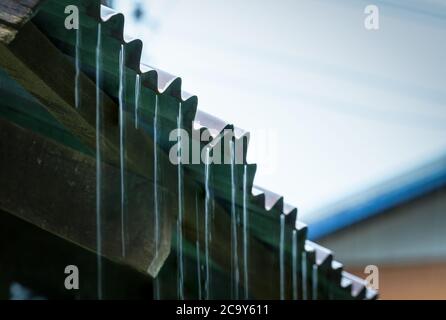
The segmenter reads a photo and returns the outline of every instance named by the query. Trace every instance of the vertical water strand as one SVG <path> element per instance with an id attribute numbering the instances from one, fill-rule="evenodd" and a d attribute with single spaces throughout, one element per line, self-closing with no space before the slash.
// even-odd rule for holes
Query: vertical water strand
<path id="1" fill-rule="evenodd" d="M 125 230 L 126 226 L 125 216 L 126 206 L 126 198 L 125 175 L 125 131 L 124 96 L 125 64 L 125 52 L 124 45 L 121 44 L 121 48 L 119 58 L 119 121 L 120 151 L 120 176 L 121 188 L 120 192 L 121 206 L 121 247 L 122 257 L 126 257 L 126 247 L 125 240 L 126 234 Z"/>
<path id="2" fill-rule="evenodd" d="M 302 253 L 302 296 L 303 300 L 307 300 L 308 299 L 307 284 L 308 284 L 307 277 L 307 255 L 305 249 Z"/>
<path id="3" fill-rule="evenodd" d="M 318 298 L 318 267 L 316 263 L 312 265 L 312 300 L 317 300 Z"/>
<path id="4" fill-rule="evenodd" d="M 209 188 L 210 180 L 210 147 L 207 147 L 206 150 L 205 173 L 205 234 L 205 293 L 205 299 L 210 300 L 210 288 L 209 251 L 210 225 L 209 227 L 210 217 L 211 204 L 210 187 Z"/>
<path id="5" fill-rule="evenodd" d="M 293 300 L 297 300 L 298 298 L 298 279 L 297 260 L 298 254 L 297 231 L 293 229 L 292 236 L 292 284 Z"/>
<path id="6" fill-rule="evenodd" d="M 181 161 L 182 155 L 182 143 L 183 143 L 181 135 L 182 127 L 182 105 L 180 101 L 179 106 L 177 120 L 177 138 L 178 148 L 177 157 L 178 161 L 177 164 L 178 186 L 178 209 L 177 232 L 177 239 L 178 269 L 178 299 L 184 299 L 184 284 L 183 277 L 184 273 L 183 258 L 183 238 L 182 234 L 183 220 L 183 182 Z"/>
<path id="7" fill-rule="evenodd" d="M 285 215 L 281 213 L 280 218 L 280 230 L 279 251 L 279 255 L 280 287 L 280 299 L 283 300 L 285 299 L 285 245 Z"/>
<path id="8" fill-rule="evenodd" d="M 154 165 L 154 183 L 153 187 L 154 197 L 154 231 L 155 257 L 157 258 L 159 253 L 160 235 L 160 218 L 159 209 L 158 186 L 158 103 L 158 93 L 155 96 L 155 107 L 153 119 L 153 133 L 154 145 L 153 149 Z M 159 300 L 160 296 L 159 279 L 158 277 L 154 279 L 154 299 Z"/>
<path id="9" fill-rule="evenodd" d="M 80 64 L 81 56 L 80 52 L 81 40 L 81 29 L 80 24 L 77 30 L 76 28 L 76 32 L 75 63 L 75 105 L 78 110 L 80 108 L 81 98 L 81 93 L 80 74 L 81 70 L 80 69 Z"/>
<path id="10" fill-rule="evenodd" d="M 233 284 L 232 297 L 234 299 L 239 299 L 239 270 L 238 255 L 237 226 L 236 203 L 236 193 L 235 170 L 235 154 L 234 143 L 232 139 L 230 142 L 231 172 L 231 241 L 232 265 L 231 276 Z"/>
<path id="11" fill-rule="evenodd" d="M 196 236 L 196 255 L 197 277 L 198 299 L 199 300 L 203 299 L 202 298 L 201 277 L 201 270 L 200 251 L 200 240 L 199 231 L 200 233 L 199 224 L 199 218 L 198 199 L 198 195 L 196 190 L 195 193 L 195 216 Z"/>
<path id="12" fill-rule="evenodd" d="M 136 74 L 135 93 L 135 128 L 138 129 L 139 123 L 139 115 L 140 97 L 141 83 L 141 79 L 140 74 Z"/>
<path id="13" fill-rule="evenodd" d="M 97 296 L 100 301 L 102 298 L 102 261 L 101 257 L 102 253 L 102 244 L 101 221 L 101 189 L 102 185 L 101 166 L 101 143 L 100 139 L 102 127 L 101 120 L 101 95 L 100 91 L 101 49 L 101 32 L 101 24 L 98 24 L 97 36 L 96 59 L 96 239 L 97 261 Z"/>
<path id="14" fill-rule="evenodd" d="M 198 300 L 202 300 L 202 296 L 201 281 L 201 277 L 200 258 L 200 249 L 199 242 L 197 239 L 196 243 L 196 247 L 197 263 L 197 276 L 198 294 Z"/>
<path id="15" fill-rule="evenodd" d="M 244 260 L 243 264 L 244 270 L 244 298 L 249 300 L 249 280 L 248 275 L 249 270 L 248 261 L 248 225 L 249 223 L 248 218 L 247 197 L 248 199 L 247 172 L 247 166 L 245 163 L 243 174 L 243 256 Z"/>
<path id="16" fill-rule="evenodd" d="M 200 224 L 198 208 L 198 194 L 196 190 L 195 193 L 195 247 L 197 258 L 196 256 L 197 270 L 197 280 L 198 296 L 198 300 L 201 300 L 201 274 L 200 243 Z"/>

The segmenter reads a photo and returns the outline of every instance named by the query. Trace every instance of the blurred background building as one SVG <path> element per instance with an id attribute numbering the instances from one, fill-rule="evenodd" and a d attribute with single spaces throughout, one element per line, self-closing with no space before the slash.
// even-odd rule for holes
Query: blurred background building
<path id="1" fill-rule="evenodd" d="M 310 228 L 310 235 L 323 244 L 328 245 L 353 273 L 363 276 L 367 275 L 365 268 L 369 265 L 378 265 L 381 299 L 446 299 L 446 248 L 445 243 L 446 217 L 446 156 L 438 159 L 408 172 L 404 175 L 386 182 L 327 208 L 324 216 Z"/>

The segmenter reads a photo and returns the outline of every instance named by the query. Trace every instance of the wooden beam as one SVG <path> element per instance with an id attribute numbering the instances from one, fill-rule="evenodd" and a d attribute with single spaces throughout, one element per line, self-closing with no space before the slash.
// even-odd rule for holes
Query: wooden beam
<path id="1" fill-rule="evenodd" d="M 81 76 L 82 96 L 82 104 L 89 107 L 81 110 L 76 110 L 74 93 L 75 81 L 75 68 L 63 55 L 31 22 L 30 23 L 24 26 L 13 42 L 6 46 L 0 44 L 0 64 L 8 73 L 12 77 L 39 100 L 48 111 L 71 132 L 76 136 L 87 146 L 95 151 L 96 145 L 95 123 L 96 119 L 95 107 L 96 103 L 96 86 L 90 79 L 83 75 Z M 104 112 L 105 134 L 104 152 L 107 160 L 112 163 L 119 163 L 119 155 L 117 122 L 117 106 L 108 96 L 101 92 Z"/>
<path id="2" fill-rule="evenodd" d="M 74 92 L 75 82 L 75 69 L 71 62 L 34 26 L 32 22 L 28 22 L 20 31 L 13 41 L 7 45 L 0 43 L 0 66 L 4 68 L 8 74 L 39 100 L 44 107 L 71 133 L 75 136 L 86 146 L 96 153 L 96 84 L 85 75 L 80 74 L 80 85 L 82 89 L 82 108 L 76 108 Z M 103 124 L 101 139 L 101 152 L 103 161 L 112 167 L 120 167 L 120 152 L 118 107 L 114 101 L 100 89 Z M 149 180 L 153 179 L 153 155 L 154 145 L 152 139 L 141 130 L 128 130 L 125 162 L 126 170 Z M 165 190 L 172 189 L 175 179 L 175 170 L 167 170 L 163 174 L 159 188 Z M 167 155 L 160 151 L 158 160 L 160 165 L 164 167 L 171 166 Z M 160 263 L 155 263 L 149 271 L 153 276 L 159 271 Z M 169 242 L 171 237 L 170 228 L 165 228 L 167 234 L 162 236 Z M 170 214 L 175 214 L 174 209 L 165 213 L 165 220 L 171 220 Z M 166 255 L 160 255 L 157 259 L 164 259 Z M 118 203 L 116 208 L 121 207 Z"/>
<path id="3" fill-rule="evenodd" d="M 58 144 L 0 118 L 0 208 L 45 230 L 93 251 L 97 251 L 96 232 L 96 164 L 95 159 Z M 106 257 L 129 265 L 144 273 L 149 272 L 154 277 L 170 252 L 170 220 L 163 220 L 160 252 L 156 255 L 154 244 L 152 182 L 138 175 L 128 175 L 129 206 L 128 227 L 125 240 L 126 256 L 122 256 L 120 200 L 120 170 L 110 165 L 105 164 L 101 167 L 104 183 L 101 193 L 103 197 L 101 222 L 102 238 L 102 254 Z M 160 190 L 162 197 L 170 197 L 161 190 Z"/>
<path id="4" fill-rule="evenodd" d="M 74 66 L 50 41 L 33 23 L 29 21 L 20 31 L 14 40 L 8 45 L 0 44 L 0 67 L 4 68 L 8 74 L 39 100 L 46 109 L 69 131 L 88 147 L 92 150 L 96 151 L 96 84 L 81 72 L 80 77 L 80 85 L 82 89 L 81 102 L 82 108 L 76 108 L 74 91 L 76 70 Z M 103 125 L 101 138 L 104 161 L 117 166 L 120 162 L 119 119 L 119 109 L 115 101 L 100 89 L 101 107 Z M 126 145 L 126 166 L 131 170 L 142 175 L 147 175 L 146 167 L 154 160 L 150 153 L 154 147 L 152 139 L 141 130 L 127 130 L 127 140 L 131 142 Z M 167 156 L 163 154 L 161 161 L 168 161 Z"/>

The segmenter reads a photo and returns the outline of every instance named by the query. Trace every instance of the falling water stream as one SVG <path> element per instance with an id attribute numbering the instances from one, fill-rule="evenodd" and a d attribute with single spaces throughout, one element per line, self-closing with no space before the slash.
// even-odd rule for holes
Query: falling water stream
<path id="1" fill-rule="evenodd" d="M 297 260 L 298 254 L 297 231 L 293 229 L 292 236 L 292 287 L 293 297 L 292 295 L 293 300 L 297 300 L 298 298 L 298 282 L 297 277 L 298 279 Z"/>
<path id="2" fill-rule="evenodd" d="M 126 227 L 126 197 L 125 164 L 125 112 L 124 108 L 125 76 L 125 49 L 123 44 L 121 47 L 119 58 L 119 120 L 120 128 L 119 132 L 120 140 L 120 184 L 121 190 L 120 194 L 121 198 L 121 249 L 122 257 L 126 257 L 126 245 L 125 241 L 126 233 L 125 231 Z"/>
<path id="3" fill-rule="evenodd" d="M 285 245 L 285 215 L 281 213 L 280 218 L 280 228 L 279 257 L 279 261 L 280 281 L 280 299 L 283 300 L 285 299 Z"/>
<path id="4" fill-rule="evenodd" d="M 75 57 L 75 106 L 78 110 L 80 108 L 81 98 L 80 73 L 81 71 L 80 68 L 80 63 L 81 57 L 80 53 L 81 39 L 81 30 L 80 25 L 76 30 L 76 36 Z"/>
<path id="5" fill-rule="evenodd" d="M 101 171 L 101 144 L 100 139 L 102 127 L 101 108 L 100 78 L 101 71 L 101 53 L 102 39 L 101 24 L 98 24 L 97 36 L 96 59 L 96 233 L 97 267 L 97 296 L 100 301 L 102 298 L 102 262 L 101 258 L 102 252 L 101 217 L 101 200 L 102 202 L 101 191 L 102 180 Z"/>
<path id="6" fill-rule="evenodd" d="M 197 277 L 198 299 L 199 300 L 203 299 L 202 298 L 201 277 L 201 271 L 200 250 L 200 238 L 199 219 L 198 194 L 196 190 L 195 195 L 195 221 L 196 231 L 196 255 Z"/>
<path id="7" fill-rule="evenodd" d="M 153 167 L 154 175 L 154 183 L 153 187 L 154 197 L 154 233 L 155 255 L 155 259 L 157 258 L 159 253 L 160 237 L 160 217 L 159 208 L 158 185 L 158 169 L 159 171 L 158 162 L 158 147 L 157 149 L 158 141 L 158 112 L 159 106 L 158 93 L 155 96 L 155 106 L 153 120 L 153 138 L 154 142 L 153 147 L 153 152 L 154 162 L 153 160 L 154 168 Z M 154 299 L 159 301 L 160 295 L 160 286 L 159 279 L 157 276 L 154 280 Z"/>
<path id="8" fill-rule="evenodd" d="M 244 284 L 244 298 L 249 300 L 249 281 L 248 274 L 249 270 L 248 261 L 248 227 L 249 227 L 247 202 L 248 200 L 247 171 L 247 166 L 245 163 L 243 173 L 243 256 L 244 262 L 243 260 Z"/>
<path id="9" fill-rule="evenodd" d="M 316 262 L 312 267 L 312 300 L 317 300 L 318 298 L 318 268 Z"/>
<path id="10" fill-rule="evenodd" d="M 135 89 L 135 128 L 138 129 L 139 123 L 139 112 L 140 100 L 141 82 L 141 78 L 139 74 L 136 74 Z"/>
<path id="11" fill-rule="evenodd" d="M 235 169 L 235 152 L 234 143 L 231 139 L 230 143 L 231 161 L 230 167 L 231 165 L 231 245 L 232 261 L 231 276 L 233 283 L 232 298 L 237 300 L 239 297 L 239 267 L 238 248 L 237 225 L 238 225 L 236 211 L 236 192 Z"/>
<path id="12" fill-rule="evenodd" d="M 183 226 L 183 209 L 184 204 L 183 193 L 183 175 L 181 162 L 182 154 L 182 143 L 185 141 L 182 141 L 181 132 L 183 126 L 182 119 L 182 105 L 180 101 L 179 106 L 177 120 L 177 131 L 178 151 L 177 155 L 178 159 L 177 167 L 178 181 L 178 211 L 177 230 L 177 234 L 178 270 L 178 299 L 183 300 L 184 298 L 184 276 L 183 253 L 183 234 L 182 230 Z"/>
<path id="13" fill-rule="evenodd" d="M 209 255 L 210 247 L 209 249 L 210 241 L 210 224 L 211 206 L 210 183 L 210 147 L 207 147 L 206 150 L 205 173 L 205 231 L 204 236 L 205 234 L 205 299 L 210 299 L 210 268 Z"/>
<path id="14" fill-rule="evenodd" d="M 302 296 L 303 300 L 307 300 L 308 299 L 307 284 L 307 255 L 305 249 L 302 253 Z"/>

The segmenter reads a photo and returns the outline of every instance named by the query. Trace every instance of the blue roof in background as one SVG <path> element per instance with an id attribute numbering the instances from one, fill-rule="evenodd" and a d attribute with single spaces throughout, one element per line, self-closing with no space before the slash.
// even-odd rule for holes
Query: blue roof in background
<path id="1" fill-rule="evenodd" d="M 310 224 L 308 230 L 310 239 L 314 240 L 328 235 L 392 208 L 436 190 L 446 185 L 446 154 L 439 158 L 398 177 L 378 185 L 357 195 L 326 208 L 320 212 L 322 218 Z"/>

